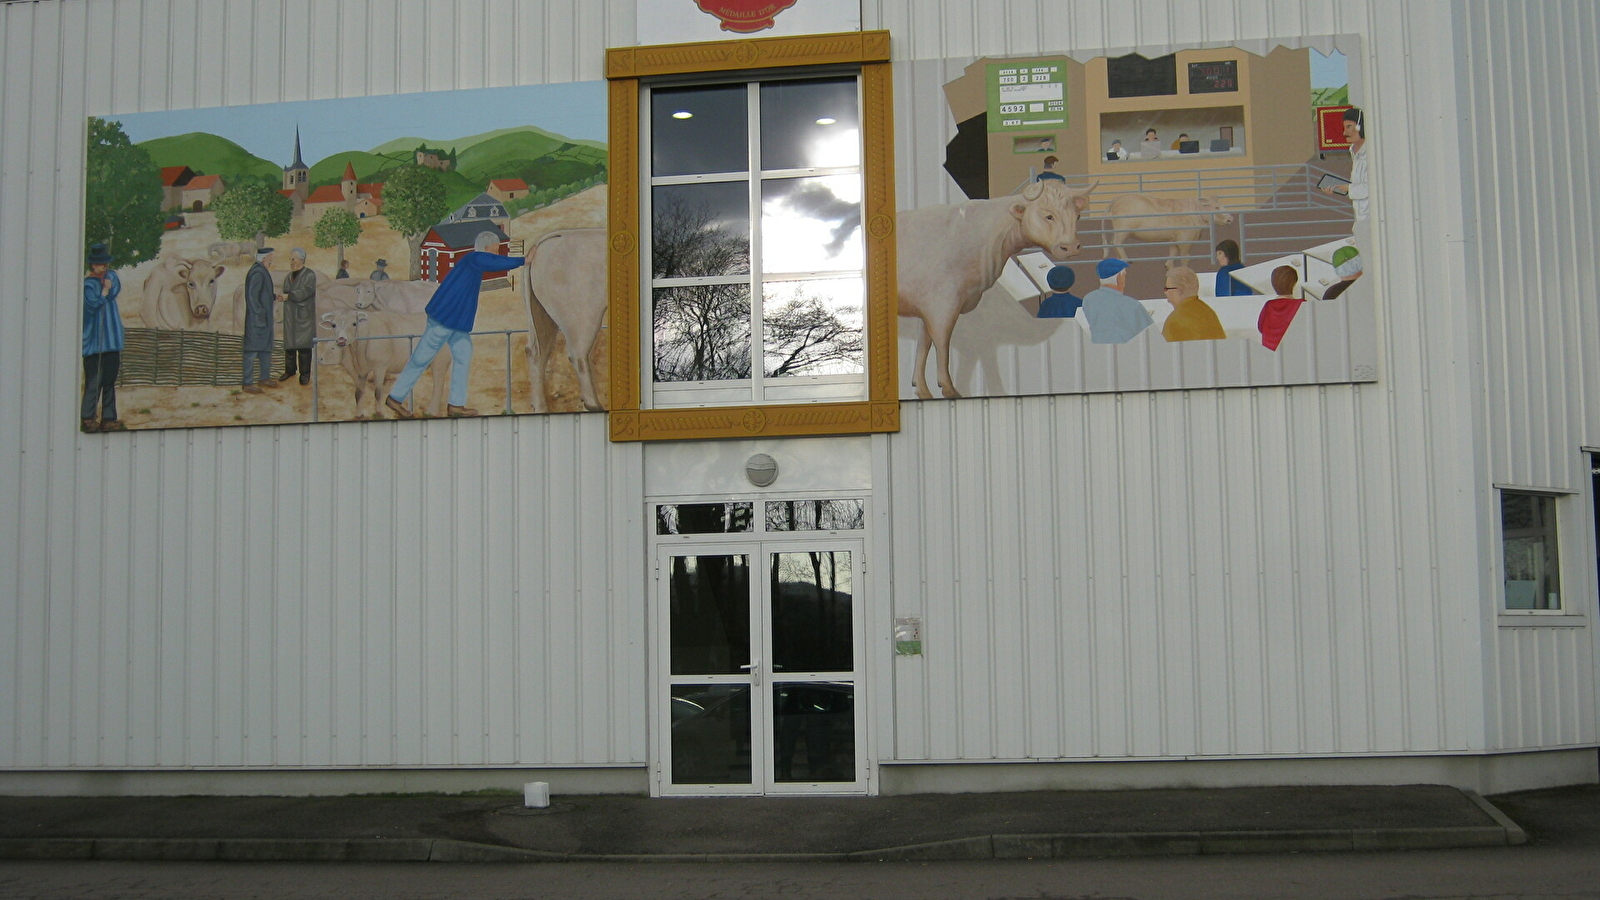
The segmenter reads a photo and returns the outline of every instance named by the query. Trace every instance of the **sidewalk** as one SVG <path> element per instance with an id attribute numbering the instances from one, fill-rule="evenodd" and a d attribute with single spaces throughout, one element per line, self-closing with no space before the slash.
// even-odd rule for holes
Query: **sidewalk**
<path id="1" fill-rule="evenodd" d="M 1520 844 L 1527 840 L 1524 830 L 1477 794 L 1437 785 L 1415 785 L 918 795 L 870 798 L 718 798 L 654 799 L 632 796 L 555 796 L 548 810 L 524 809 L 519 796 L 191 797 L 0 797 L 0 859 L 65 859 L 467 861 L 651 861 L 936 860 L 1443 848 Z"/>

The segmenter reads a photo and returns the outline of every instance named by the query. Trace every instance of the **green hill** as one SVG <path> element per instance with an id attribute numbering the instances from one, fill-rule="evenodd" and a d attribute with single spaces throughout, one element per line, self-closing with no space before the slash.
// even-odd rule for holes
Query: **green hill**
<path id="1" fill-rule="evenodd" d="M 1312 106 L 1340 106 L 1349 104 L 1349 95 L 1348 84 L 1338 87 L 1318 88 L 1312 90 Z"/>
<path id="2" fill-rule="evenodd" d="M 482 143 L 512 134 L 529 134 L 544 137 L 555 144 L 574 143 L 604 152 L 605 143 L 592 141 L 571 142 L 565 137 L 531 125 L 491 131 L 469 136 L 446 140 L 436 138 L 408 137 L 396 138 L 370 150 L 374 154 L 383 154 L 414 151 L 419 144 L 425 144 L 431 148 L 449 150 L 453 148 L 461 155 Z"/>
<path id="3" fill-rule="evenodd" d="M 225 182 L 244 176 L 262 177 L 274 184 L 281 183 L 282 169 L 278 165 L 254 156 L 237 144 L 225 138 L 207 133 L 194 132 L 181 135 L 150 139 L 137 145 L 147 151 L 158 167 L 185 165 L 198 172 L 223 176 Z"/>
<path id="4" fill-rule="evenodd" d="M 352 165 L 358 180 L 363 183 L 384 180 L 381 173 L 401 165 L 405 162 L 360 151 L 349 151 L 334 154 L 310 166 L 308 180 L 313 187 L 337 183 L 342 179 L 346 164 Z"/>

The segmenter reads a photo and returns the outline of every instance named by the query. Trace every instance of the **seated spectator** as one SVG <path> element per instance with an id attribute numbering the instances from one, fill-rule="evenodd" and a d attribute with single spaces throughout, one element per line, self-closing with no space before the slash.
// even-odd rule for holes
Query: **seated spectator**
<path id="1" fill-rule="evenodd" d="M 1181 133 L 1177 139 L 1172 143 L 1171 148 L 1173 150 L 1180 150 L 1183 143 L 1190 140 L 1188 133 Z"/>
<path id="2" fill-rule="evenodd" d="M 1141 158 L 1151 159 L 1159 158 L 1162 150 L 1155 128 L 1148 128 L 1141 144 L 1140 154 Z"/>
<path id="3" fill-rule="evenodd" d="M 1232 277 L 1232 273 L 1245 267 L 1240 260 L 1240 250 L 1236 241 L 1225 239 L 1216 245 L 1215 257 L 1220 268 L 1216 274 L 1215 289 L 1215 296 L 1244 296 L 1253 295 L 1257 292 Z"/>
<path id="4" fill-rule="evenodd" d="M 1351 286 L 1365 271 L 1358 249 L 1352 246 L 1340 247 L 1334 254 L 1332 261 L 1341 280 L 1326 291 L 1323 296 L 1324 301 L 1335 299 Z"/>
<path id="5" fill-rule="evenodd" d="M 1279 266 L 1273 270 L 1271 277 L 1273 287 L 1279 296 L 1265 303 L 1257 320 L 1262 344 L 1266 349 L 1276 351 L 1284 335 L 1304 301 L 1294 296 L 1300 279 L 1297 272 L 1292 266 Z"/>
<path id="6" fill-rule="evenodd" d="M 1119 344 L 1128 342 L 1151 325 L 1153 321 L 1149 313 L 1141 303 L 1125 294 L 1128 262 L 1115 257 L 1100 260 L 1096 267 L 1101 285 L 1083 298 L 1083 315 L 1090 329 L 1092 344 Z"/>
<path id="7" fill-rule="evenodd" d="M 1174 342 L 1201 340 L 1223 340 L 1227 336 L 1214 310 L 1199 297 L 1199 281 L 1197 273 L 1187 267 L 1180 266 L 1167 271 L 1165 294 L 1173 309 L 1165 321 L 1162 331 L 1165 341 Z"/>
<path id="8" fill-rule="evenodd" d="M 1108 159 L 1114 157 L 1116 161 L 1126 160 L 1129 156 L 1128 152 L 1123 146 L 1121 140 L 1114 140 L 1108 150 Z"/>
<path id="9" fill-rule="evenodd" d="M 1064 265 L 1055 265 L 1047 275 L 1048 286 L 1055 292 L 1046 296 L 1041 302 L 1037 318 L 1067 318 L 1074 317 L 1084 301 L 1068 291 L 1075 284 L 1075 274 L 1072 269 Z"/>

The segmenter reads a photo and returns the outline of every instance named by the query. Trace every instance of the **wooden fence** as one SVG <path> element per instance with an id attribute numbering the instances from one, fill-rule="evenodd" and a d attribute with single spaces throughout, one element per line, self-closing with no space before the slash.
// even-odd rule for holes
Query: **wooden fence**
<path id="1" fill-rule="evenodd" d="M 125 332 L 125 346 L 122 353 L 118 384 L 122 386 L 137 385 L 237 385 L 241 383 L 243 371 L 242 335 L 198 331 L 128 328 Z M 274 341 L 270 372 L 282 372 L 285 367 L 282 341 Z"/>

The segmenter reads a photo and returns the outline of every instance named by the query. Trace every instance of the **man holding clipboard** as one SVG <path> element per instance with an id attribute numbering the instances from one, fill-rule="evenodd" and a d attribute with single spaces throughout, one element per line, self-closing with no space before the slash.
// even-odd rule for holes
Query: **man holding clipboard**
<path id="1" fill-rule="evenodd" d="M 1337 194 L 1346 196 L 1351 200 L 1355 218 L 1358 222 L 1367 220 L 1370 195 L 1368 181 L 1368 160 L 1365 141 L 1364 116 L 1360 108 L 1352 107 L 1343 113 L 1343 137 L 1350 145 L 1352 160 L 1351 178 L 1347 181 L 1331 175 L 1325 175 L 1317 187 L 1324 193 L 1331 195 Z"/>

